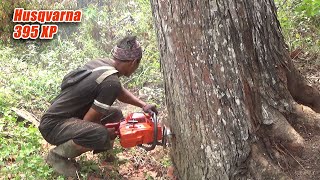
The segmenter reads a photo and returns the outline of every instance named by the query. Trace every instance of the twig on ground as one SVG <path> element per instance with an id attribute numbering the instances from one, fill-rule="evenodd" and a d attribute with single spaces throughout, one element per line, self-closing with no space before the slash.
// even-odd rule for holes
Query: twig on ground
<path id="1" fill-rule="evenodd" d="M 302 164 L 290 153 L 288 149 L 287 149 L 281 144 L 280 144 L 287 152 L 297 163 L 301 166 L 303 170 L 306 170 Z"/>

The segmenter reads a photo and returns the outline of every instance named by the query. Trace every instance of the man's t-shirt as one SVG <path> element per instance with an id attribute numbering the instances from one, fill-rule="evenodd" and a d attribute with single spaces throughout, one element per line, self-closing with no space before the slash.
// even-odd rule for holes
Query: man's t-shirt
<path id="1" fill-rule="evenodd" d="M 108 111 L 108 107 L 112 105 L 121 91 L 121 84 L 118 77 L 117 73 L 111 75 L 106 78 L 99 84 L 95 81 L 99 76 L 107 70 L 101 69 L 102 70 L 93 71 L 90 75 L 86 77 L 76 84 L 65 89 L 63 89 L 43 116 L 41 122 L 41 126 L 46 128 L 50 128 L 55 126 L 58 122 L 69 118 L 74 117 L 82 119 L 91 107 L 97 111 L 104 114 Z M 104 66 L 110 66 L 108 60 L 104 59 L 98 59 L 88 62 L 84 67 L 85 69 L 92 70 Z"/>

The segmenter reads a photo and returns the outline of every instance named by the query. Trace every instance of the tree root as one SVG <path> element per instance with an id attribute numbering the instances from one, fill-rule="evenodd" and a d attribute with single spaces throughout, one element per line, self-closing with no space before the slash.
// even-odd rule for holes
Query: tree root
<path id="1" fill-rule="evenodd" d="M 266 179 L 264 180 L 271 179 L 275 179 L 284 180 L 291 179 L 283 172 L 279 166 L 273 164 L 272 161 L 267 154 L 268 153 L 263 153 L 265 152 L 263 146 L 258 144 L 252 144 L 251 149 L 251 157 L 249 163 L 249 171 L 251 176 L 255 179 Z"/>
<path id="2" fill-rule="evenodd" d="M 298 125 L 305 127 L 309 134 L 311 129 L 315 132 L 319 132 L 320 128 L 320 114 L 317 113 L 310 108 L 306 106 L 298 104 L 295 104 L 293 107 L 293 112 L 290 114 L 288 116 L 289 123 L 293 125 L 293 126 L 297 128 Z"/>
<path id="3" fill-rule="evenodd" d="M 281 112 L 276 108 L 270 106 L 268 102 L 263 102 L 262 105 L 263 114 L 261 124 L 256 133 L 260 139 L 251 145 L 251 154 L 248 167 L 251 176 L 255 179 L 292 179 L 285 173 L 291 168 L 296 166 L 305 169 L 297 156 L 302 156 L 305 148 L 305 141 L 301 134 L 301 127 L 306 128 L 305 132 L 309 135 L 311 129 L 317 130 L 312 132 L 320 132 L 320 105 L 320 91 L 309 85 L 305 79 L 301 75 L 294 67 L 293 64 L 289 64 L 286 74 L 288 89 L 293 99 L 296 103 L 292 105 L 293 108 L 291 112 Z"/>
<path id="4" fill-rule="evenodd" d="M 305 169 L 297 156 L 301 156 L 303 154 L 305 147 L 305 141 L 301 134 L 303 134 L 299 128 L 304 127 L 306 128 L 305 132 L 310 136 L 310 132 L 319 132 L 320 128 L 320 114 L 317 113 L 314 108 L 310 108 L 306 106 L 295 103 L 292 110 L 289 114 L 283 114 L 278 110 L 269 106 L 267 109 L 267 119 L 262 121 L 262 125 L 257 132 L 260 140 L 253 144 L 251 148 L 251 157 L 249 160 L 249 171 L 251 176 L 255 179 L 290 179 L 290 177 L 285 173 L 293 167 L 300 166 L 299 168 Z M 309 131 L 312 129 L 316 131 Z"/>
<path id="5" fill-rule="evenodd" d="M 285 172 L 291 167 L 299 165 L 303 168 L 301 164 L 295 156 L 299 156 L 303 153 L 305 142 L 302 136 L 292 127 L 284 116 L 279 112 L 272 112 L 277 114 L 278 119 L 274 120 L 272 124 L 268 125 L 263 125 L 261 128 L 265 130 L 260 131 L 260 141 L 251 145 L 251 157 L 249 163 L 249 170 L 251 175 L 255 179 L 291 179 Z"/>
<path id="6" fill-rule="evenodd" d="M 267 131 L 272 140 L 283 145 L 284 146 L 292 152 L 297 155 L 301 155 L 299 154 L 303 151 L 304 145 L 304 140 L 302 136 L 289 124 L 287 120 L 283 115 L 279 113 L 279 119 L 274 122 L 271 126 L 271 128 L 268 128 Z"/>
<path id="7" fill-rule="evenodd" d="M 265 112 L 264 118 L 262 122 L 263 122 L 263 125 L 261 130 L 259 133 L 259 137 L 262 137 L 263 143 L 267 146 L 266 149 L 271 149 L 271 144 L 275 144 L 273 142 L 277 144 L 281 144 L 291 151 L 293 151 L 294 154 L 299 155 L 302 151 L 304 147 L 304 140 L 302 136 L 296 131 L 288 121 L 286 117 L 278 110 L 270 106 L 264 106 Z"/>
<path id="8" fill-rule="evenodd" d="M 289 64 L 290 70 L 287 70 L 287 83 L 288 89 L 290 93 L 295 101 L 306 106 L 308 106 L 315 111 L 315 112 L 320 113 L 320 91 L 308 84 L 308 83 L 300 73 L 294 68 L 293 64 Z"/>

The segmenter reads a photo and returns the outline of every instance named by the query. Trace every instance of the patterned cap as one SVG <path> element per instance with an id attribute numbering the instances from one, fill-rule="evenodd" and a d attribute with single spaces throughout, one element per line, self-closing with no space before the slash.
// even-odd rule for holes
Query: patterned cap
<path id="1" fill-rule="evenodd" d="M 142 57 L 142 49 L 138 41 L 135 41 L 135 43 L 131 49 L 126 49 L 120 48 L 117 46 L 114 47 L 111 53 L 112 53 L 113 57 L 120 60 L 125 60 L 123 61 L 129 60 L 133 61 L 134 60 L 141 59 Z"/>

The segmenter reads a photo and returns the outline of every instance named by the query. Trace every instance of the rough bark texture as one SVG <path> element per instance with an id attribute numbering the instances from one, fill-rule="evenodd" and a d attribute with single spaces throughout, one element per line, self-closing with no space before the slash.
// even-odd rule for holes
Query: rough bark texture
<path id="1" fill-rule="evenodd" d="M 302 101 L 306 98 L 299 97 L 299 93 L 290 94 L 296 87 L 288 87 L 288 81 L 292 82 L 297 73 L 291 63 L 280 29 L 276 16 L 276 10 L 273 1 L 251 0 L 238 1 L 232 0 L 203 0 L 185 1 L 152 0 L 153 12 L 157 32 L 166 92 L 166 99 L 169 116 L 167 124 L 175 135 L 172 144 L 172 156 L 178 175 L 182 179 L 234 179 L 254 177 L 259 179 L 268 176 L 287 178 L 280 170 L 275 171 L 276 167 L 270 165 L 270 156 L 265 157 L 274 139 L 278 140 L 290 149 L 296 149 L 300 150 L 303 146 L 303 139 L 288 122 L 285 115 L 294 112 L 294 100 Z M 303 78 L 295 84 L 302 84 Z M 317 95 L 317 90 L 313 93 Z"/>

